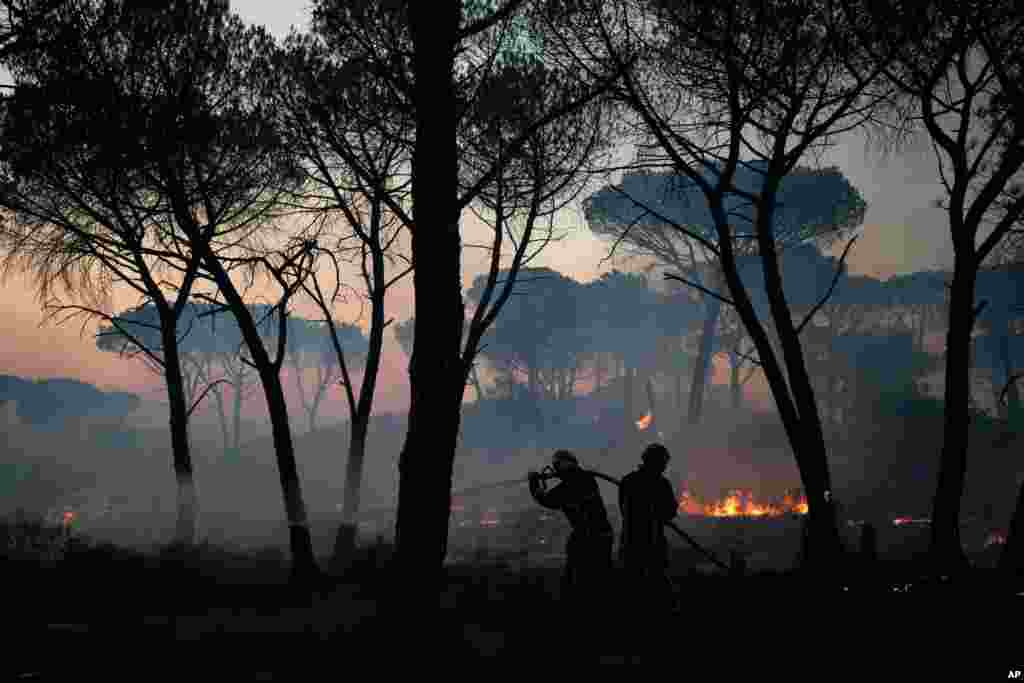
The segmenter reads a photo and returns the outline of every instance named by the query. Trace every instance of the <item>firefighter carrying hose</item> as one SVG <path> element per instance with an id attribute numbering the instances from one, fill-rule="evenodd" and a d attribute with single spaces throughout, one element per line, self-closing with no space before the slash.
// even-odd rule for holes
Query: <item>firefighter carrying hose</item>
<path id="1" fill-rule="evenodd" d="M 663 444 L 650 444 L 644 451 L 640 467 L 623 478 L 620 485 L 619 504 L 623 522 L 621 535 L 620 556 L 630 585 L 639 590 L 643 596 L 657 603 L 667 600 L 672 592 L 666 572 L 668 564 L 668 547 L 663 528 L 677 515 L 678 504 L 670 483 L 664 475 L 671 456 Z"/>
<path id="2" fill-rule="evenodd" d="M 544 473 L 530 472 L 528 476 L 530 491 L 534 499 L 544 507 L 564 512 L 572 528 L 566 548 L 567 560 L 562 579 L 562 595 L 577 604 L 594 602 L 608 577 L 612 563 L 613 533 L 595 476 L 581 469 L 578 460 L 568 450 L 559 450 L 553 456 L 551 469 L 546 468 Z M 548 492 L 545 481 L 550 478 L 558 478 L 561 482 Z"/>

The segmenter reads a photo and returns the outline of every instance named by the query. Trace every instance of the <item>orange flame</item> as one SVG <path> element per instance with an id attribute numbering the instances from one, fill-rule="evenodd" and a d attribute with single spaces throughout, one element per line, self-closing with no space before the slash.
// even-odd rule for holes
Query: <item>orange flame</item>
<path id="1" fill-rule="evenodd" d="M 678 509 L 680 513 L 690 515 L 704 515 L 704 508 L 687 489 L 683 489 L 682 493 L 680 497 Z"/>
<path id="2" fill-rule="evenodd" d="M 747 517 L 780 516 L 787 514 L 806 514 L 809 508 L 805 497 L 801 496 L 797 498 L 791 495 L 786 495 L 780 504 L 769 504 L 756 501 L 751 491 L 738 489 L 729 491 L 723 499 L 702 505 L 688 490 L 684 489 L 679 502 L 679 511 L 684 514 L 714 517 Z"/>
<path id="3" fill-rule="evenodd" d="M 648 429 L 653 421 L 653 415 L 650 411 L 648 413 L 635 422 L 638 429 L 642 431 Z"/>

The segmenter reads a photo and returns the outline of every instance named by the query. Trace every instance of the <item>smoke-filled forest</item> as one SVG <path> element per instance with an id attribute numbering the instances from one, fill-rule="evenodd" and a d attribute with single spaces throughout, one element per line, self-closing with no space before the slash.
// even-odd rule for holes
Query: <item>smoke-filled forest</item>
<path id="1" fill-rule="evenodd" d="M 23 648 L 3 665 L 20 678 L 64 680 L 103 642 L 138 640 L 145 652 L 185 643 L 227 679 L 294 680 L 322 667 L 374 659 L 382 646 L 461 661 L 529 656 L 603 663 L 643 663 L 671 658 L 679 644 L 770 642 L 784 630 L 759 628 L 763 622 L 829 634 L 837 657 L 868 619 L 886 636 L 878 648 L 906 661 L 907 632 L 929 644 L 985 645 L 1000 677 L 1017 669 L 996 615 L 1019 608 L 1024 574 L 1024 370 L 1024 98 L 1020 90 L 1024 16 L 1013 2 L 810 0 L 578 0 L 313 1 L 286 35 L 248 21 L 228 1 L 0 0 L 0 275 L 28 286 L 44 335 L 73 326 L 90 352 L 139 379 L 131 388 L 67 360 L 63 374 L 26 374 L 15 361 L 0 363 L 0 558 Z M 849 265 L 872 232 L 898 229 L 868 220 L 872 204 L 847 161 L 850 139 L 893 166 L 926 157 L 933 192 L 927 234 L 950 249 L 944 264 L 883 275 Z M 2 349 L 10 359 L 30 335 L 12 314 Z M 932 247 L 908 240 L 904 261 Z M 193 665 L 174 660 L 167 675 L 182 676 Z M 840 626 L 817 615 L 822 608 L 844 615 Z M 65 650 L 63 662 L 29 653 Z M 579 244 L 599 245 L 593 264 Z"/>

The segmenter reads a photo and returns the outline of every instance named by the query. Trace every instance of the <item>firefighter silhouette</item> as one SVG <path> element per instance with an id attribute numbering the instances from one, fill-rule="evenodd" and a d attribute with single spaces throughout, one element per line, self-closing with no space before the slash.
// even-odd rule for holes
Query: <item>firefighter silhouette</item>
<path id="1" fill-rule="evenodd" d="M 661 443 L 648 445 L 642 455 L 642 464 L 622 479 L 619 491 L 619 505 L 622 518 L 620 557 L 628 582 L 645 597 L 657 600 L 668 598 L 671 590 L 667 575 L 668 559 L 668 546 L 663 527 L 677 515 L 678 504 L 671 485 L 664 475 L 670 458 L 668 450 Z"/>
<path id="2" fill-rule="evenodd" d="M 562 578 L 562 593 L 569 602 L 592 602 L 606 580 L 612 564 L 612 548 L 614 536 L 596 479 L 593 475 L 580 468 L 578 460 L 568 450 L 558 450 L 552 458 L 552 469 L 546 474 L 531 472 L 528 476 L 531 494 L 538 503 L 546 508 L 563 511 L 572 527 L 566 546 L 567 559 Z M 546 479 L 556 478 L 561 481 L 549 491 L 546 487 Z"/>

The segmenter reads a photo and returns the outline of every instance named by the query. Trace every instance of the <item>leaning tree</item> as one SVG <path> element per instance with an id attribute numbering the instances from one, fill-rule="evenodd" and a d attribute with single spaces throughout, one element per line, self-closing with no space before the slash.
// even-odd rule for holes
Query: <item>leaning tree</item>
<path id="1" fill-rule="evenodd" d="M 809 503 L 809 567 L 831 568 L 842 553 L 823 430 L 799 335 L 830 293 L 831 284 L 806 314 L 797 320 L 783 287 L 785 272 L 780 263 L 783 227 L 791 216 L 807 236 L 850 227 L 849 212 L 824 211 L 821 221 L 800 225 L 799 208 L 781 202 L 790 177 L 844 131 L 862 126 L 871 119 L 876 105 L 887 100 L 891 87 L 879 78 L 882 66 L 865 59 L 849 33 L 849 19 L 818 1 L 782 2 L 743 0 L 715 3 L 655 1 L 623 4 L 622 12 L 593 11 L 586 29 L 564 38 L 575 43 L 581 69 L 594 62 L 594 54 L 615 65 L 638 60 L 614 91 L 629 113 L 637 144 L 648 162 L 679 179 L 683 190 L 694 187 L 709 216 L 710 235 L 663 215 L 660 219 L 708 250 L 720 262 L 725 291 L 713 289 L 682 275 L 674 276 L 735 308 L 752 340 L 794 452 Z M 741 275 L 746 244 L 754 244 L 778 351 Z"/>

